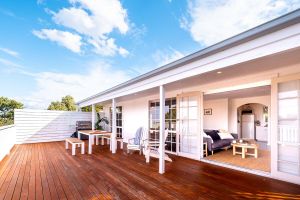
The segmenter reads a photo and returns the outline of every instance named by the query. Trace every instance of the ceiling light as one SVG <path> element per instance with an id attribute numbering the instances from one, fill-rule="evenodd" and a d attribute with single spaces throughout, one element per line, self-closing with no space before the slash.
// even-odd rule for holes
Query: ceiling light
<path id="1" fill-rule="evenodd" d="M 220 71 L 218 71 L 217 74 L 222 74 L 222 72 Z"/>

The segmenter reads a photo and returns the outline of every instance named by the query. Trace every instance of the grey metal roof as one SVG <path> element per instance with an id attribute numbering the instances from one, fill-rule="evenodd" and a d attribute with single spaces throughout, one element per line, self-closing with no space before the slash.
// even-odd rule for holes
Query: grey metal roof
<path id="1" fill-rule="evenodd" d="M 198 60 L 211 55 L 225 50 L 246 42 L 263 36 L 276 31 L 295 24 L 300 23 L 300 9 L 298 9 L 292 12 L 291 12 L 272 20 L 253 28 L 239 34 L 217 43 L 213 45 L 200 50 L 175 61 L 162 66 L 151 71 L 136 77 L 125 82 L 103 91 L 80 101 L 76 103 L 79 104 L 89 100 L 122 88 L 157 75 L 166 72 L 166 71 L 180 67 L 195 60 Z"/>

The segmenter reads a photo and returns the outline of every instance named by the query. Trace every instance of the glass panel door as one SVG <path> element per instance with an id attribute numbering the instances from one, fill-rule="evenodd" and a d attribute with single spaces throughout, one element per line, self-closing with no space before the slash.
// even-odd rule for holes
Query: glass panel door
<path id="1" fill-rule="evenodd" d="M 278 120 L 277 151 L 278 152 L 277 159 L 277 170 L 280 172 L 288 173 L 288 174 L 300 176 L 300 134 L 299 130 L 300 122 L 300 80 L 292 80 L 294 81 L 283 82 L 278 84 Z"/>
<path id="2" fill-rule="evenodd" d="M 176 97 L 171 97 L 173 98 L 166 98 L 165 103 L 165 129 L 168 129 L 168 135 L 165 142 L 166 146 L 165 147 L 166 152 L 176 154 L 176 149 L 177 144 L 176 139 Z M 149 139 L 152 141 L 159 141 L 159 134 L 160 116 L 159 109 L 160 105 L 159 100 L 149 101 L 149 128 L 150 126 L 149 133 Z"/>
<path id="3" fill-rule="evenodd" d="M 200 127 L 199 118 L 199 101 L 200 97 L 198 93 L 193 93 L 189 94 L 177 95 L 178 109 L 177 114 L 178 120 L 177 118 L 178 127 L 177 131 L 178 135 L 178 155 L 198 159 L 200 154 L 199 150 L 200 140 L 200 136 L 199 125 Z"/>
<path id="4" fill-rule="evenodd" d="M 274 177 L 288 181 L 300 183 L 300 75 L 295 75 L 290 77 L 284 77 L 275 79 L 272 85 L 272 95 L 273 101 L 272 110 L 273 108 L 272 116 L 270 116 L 274 118 L 272 128 L 272 162 L 272 168 L 271 173 Z"/>

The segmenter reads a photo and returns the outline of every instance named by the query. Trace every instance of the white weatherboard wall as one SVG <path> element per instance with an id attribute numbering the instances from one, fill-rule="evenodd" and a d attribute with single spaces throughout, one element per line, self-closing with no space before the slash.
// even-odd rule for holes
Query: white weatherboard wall
<path id="1" fill-rule="evenodd" d="M 150 99 L 146 98 L 142 98 L 144 99 L 137 99 L 134 101 L 128 101 L 123 103 L 123 126 L 124 138 L 126 142 L 129 138 L 134 138 L 135 136 L 136 130 L 140 127 L 144 127 L 142 128 L 148 129 L 148 123 L 149 125 L 148 119 L 149 113 L 149 106 L 148 104 Z"/>
<path id="2" fill-rule="evenodd" d="M 212 109 L 212 115 L 204 115 L 203 121 L 203 125 L 204 129 L 217 130 L 221 129 L 228 130 L 228 99 L 218 99 L 216 100 L 207 100 L 203 102 L 204 106 L 204 109 Z"/>
<path id="3" fill-rule="evenodd" d="M 0 161 L 7 155 L 11 152 L 10 151 L 14 145 L 15 144 L 16 134 L 14 125 L 8 125 L 10 126 L 6 126 L 0 127 Z"/>
<path id="4" fill-rule="evenodd" d="M 36 143 L 41 142 L 60 141 L 64 139 L 74 133 L 76 129 L 76 121 L 91 121 L 93 115 L 89 112 L 82 112 L 60 111 L 39 110 L 23 109 L 16 109 L 14 122 L 16 130 L 16 144 L 27 143 Z"/>
<path id="5" fill-rule="evenodd" d="M 135 137 L 136 130 L 140 127 L 144 127 L 142 128 L 148 129 L 148 117 L 149 113 L 148 109 L 148 104 L 150 100 L 157 99 L 156 97 L 145 97 L 143 98 L 138 98 L 132 101 L 128 101 L 118 102 L 117 100 L 117 106 L 122 106 L 122 115 L 123 133 L 122 135 L 125 143 L 126 142 L 131 138 Z M 109 108 L 112 106 L 109 104 L 104 106 L 104 110 L 105 116 L 109 118 L 110 114 L 109 113 Z"/>

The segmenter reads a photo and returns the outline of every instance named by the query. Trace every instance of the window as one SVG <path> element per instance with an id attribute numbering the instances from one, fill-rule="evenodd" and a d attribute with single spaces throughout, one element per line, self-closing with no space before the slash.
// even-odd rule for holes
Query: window
<path id="1" fill-rule="evenodd" d="M 166 150 L 172 152 L 176 152 L 176 97 L 172 97 L 174 98 L 167 98 L 165 102 L 165 128 L 169 130 L 168 137 L 167 135 L 166 142 Z M 159 115 L 160 104 L 159 100 L 155 100 L 157 101 L 150 101 L 149 104 L 149 129 L 150 127 L 149 134 L 149 139 L 151 140 L 158 141 L 159 139 L 159 128 L 160 120 L 159 122 L 160 113 Z"/>
<path id="2" fill-rule="evenodd" d="M 117 108 L 116 106 L 116 130 L 117 138 L 122 138 L 122 124 L 123 126 L 122 117 L 122 106 L 118 106 Z M 112 129 L 112 108 L 110 108 L 110 126 Z"/>
<path id="3" fill-rule="evenodd" d="M 300 176 L 300 80 L 295 80 L 293 81 L 283 82 L 278 84 L 278 131 L 277 140 L 278 155 L 277 159 L 278 165 L 278 171 L 288 173 L 294 175 Z"/>

